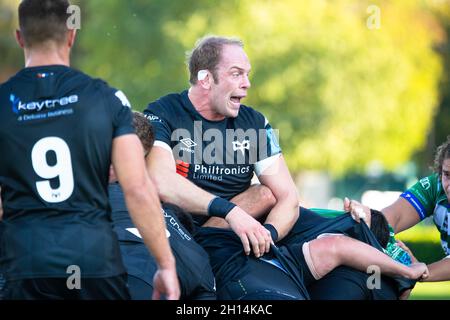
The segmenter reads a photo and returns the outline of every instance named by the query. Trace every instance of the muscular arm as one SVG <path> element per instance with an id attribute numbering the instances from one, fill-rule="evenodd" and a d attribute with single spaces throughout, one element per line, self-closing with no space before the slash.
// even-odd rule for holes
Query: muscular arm
<path id="1" fill-rule="evenodd" d="M 383 214 L 384 214 L 390 225 L 394 228 L 394 232 L 398 233 L 405 230 L 410 228 L 420 222 L 420 218 L 415 209 L 405 199 L 400 197 L 391 205 L 381 210 Z"/>
<path id="2" fill-rule="evenodd" d="M 147 157 L 147 167 L 151 176 L 152 176 L 156 183 L 158 189 L 158 193 L 162 201 L 172 203 L 191 213 L 203 215 L 207 215 L 207 211 L 209 203 L 215 196 L 205 191 L 183 177 L 176 173 L 176 166 L 174 158 L 170 152 L 161 147 L 154 146 Z"/>
<path id="3" fill-rule="evenodd" d="M 260 182 L 271 190 L 276 200 L 276 203 L 266 218 L 265 222 L 274 226 L 278 233 L 278 240 L 279 240 L 286 236 L 299 217 L 299 201 L 296 187 L 289 172 L 283 156 L 280 156 L 276 161 L 259 176 Z"/>
<path id="4" fill-rule="evenodd" d="M 327 236 L 313 240 L 303 246 L 303 251 L 309 268 L 316 280 L 321 278 L 339 265 L 345 265 L 367 273 L 368 267 L 376 266 L 380 269 L 381 273 L 391 276 L 402 276 L 411 279 L 416 279 L 422 276 L 428 276 L 429 273 L 425 263 L 414 263 L 409 267 L 395 261 L 387 255 L 371 246 L 365 243 L 346 236 L 339 235 L 337 236 Z"/>
<path id="5" fill-rule="evenodd" d="M 155 277 L 155 292 L 165 293 L 168 299 L 178 299 L 180 292 L 175 266 L 175 259 L 172 253 L 167 239 L 165 233 L 165 224 L 160 205 L 160 202 L 153 185 L 149 178 L 146 174 L 145 163 L 142 156 L 143 152 L 141 144 L 136 135 L 124 135 L 113 139 L 112 160 L 116 174 L 124 192 L 125 199 L 131 218 L 138 229 L 146 245 L 154 257 L 158 266 L 158 271 Z"/>
<path id="6" fill-rule="evenodd" d="M 205 191 L 183 177 L 176 173 L 176 165 L 172 153 L 162 147 L 154 146 L 147 158 L 147 167 L 149 172 L 155 180 L 162 201 L 172 203 L 180 207 L 186 211 L 197 214 L 208 215 L 208 205 L 215 196 Z M 257 257 L 269 251 L 271 239 L 266 230 L 261 224 L 245 212 L 240 207 L 236 206 L 227 214 L 226 219 L 233 231 L 238 235 L 242 242 L 246 254 L 250 254 L 250 244 L 256 257 Z"/>
<path id="7" fill-rule="evenodd" d="M 269 188 L 260 184 L 256 184 L 251 186 L 245 191 L 232 198 L 230 201 L 237 205 L 249 214 L 256 219 L 265 218 L 270 211 L 274 206 L 276 204 L 276 200 Z M 219 228 L 229 228 L 229 225 L 224 219 L 216 217 L 211 217 L 203 226 Z"/>
<path id="8" fill-rule="evenodd" d="M 266 218 L 265 222 L 274 226 L 278 233 L 278 239 L 282 239 L 290 230 L 299 217 L 299 202 L 295 184 L 292 179 L 282 156 L 273 165 L 265 170 L 266 174 L 263 173 L 259 178 L 262 184 L 250 187 L 249 189 L 233 198 L 231 201 L 238 205 L 255 218 L 260 218 L 269 212 Z M 205 223 L 206 226 L 224 228 L 228 227 L 226 222 L 218 218 L 212 218 Z"/>

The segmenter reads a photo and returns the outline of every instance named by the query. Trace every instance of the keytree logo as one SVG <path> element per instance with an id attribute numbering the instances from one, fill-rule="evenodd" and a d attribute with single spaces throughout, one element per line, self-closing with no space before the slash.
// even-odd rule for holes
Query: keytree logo
<path id="1" fill-rule="evenodd" d="M 40 111 L 45 108 L 47 109 L 51 109 L 55 108 L 59 106 L 65 106 L 69 104 L 78 103 L 78 95 L 73 95 L 56 99 L 47 100 L 41 101 L 26 102 L 26 103 L 21 102 L 20 98 L 15 96 L 14 94 L 10 94 L 10 101 L 12 105 L 12 109 L 14 113 L 18 114 L 23 111 Z"/>

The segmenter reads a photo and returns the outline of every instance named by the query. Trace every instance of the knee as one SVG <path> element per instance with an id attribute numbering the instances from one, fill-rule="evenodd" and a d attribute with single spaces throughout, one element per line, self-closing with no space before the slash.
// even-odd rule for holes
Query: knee
<path id="1" fill-rule="evenodd" d="M 338 260 L 343 250 L 348 250 L 351 248 L 345 248 L 345 236 L 337 235 L 326 236 L 318 239 L 318 244 L 317 249 L 321 251 L 320 255 L 330 258 L 328 259 Z"/>

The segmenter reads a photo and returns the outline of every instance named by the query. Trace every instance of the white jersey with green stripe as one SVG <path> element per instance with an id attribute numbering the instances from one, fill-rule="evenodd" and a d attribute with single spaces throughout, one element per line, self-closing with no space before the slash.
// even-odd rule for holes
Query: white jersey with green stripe
<path id="1" fill-rule="evenodd" d="M 449 218 L 450 214 L 450 205 L 444 190 L 440 178 L 436 173 L 420 180 L 410 188 L 400 195 L 409 202 L 417 212 L 421 220 L 432 215 L 433 216 L 433 220 L 440 233 L 440 239 L 445 255 L 450 256 L 449 242 L 450 242 Z"/>

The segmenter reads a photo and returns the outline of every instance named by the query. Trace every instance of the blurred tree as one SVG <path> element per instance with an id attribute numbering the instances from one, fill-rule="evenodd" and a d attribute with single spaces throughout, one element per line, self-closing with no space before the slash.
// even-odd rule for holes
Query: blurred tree
<path id="1" fill-rule="evenodd" d="M 17 17 L 16 12 L 19 1 L 17 0 L 0 0 L 0 83 L 8 79 L 13 74 L 23 66 L 23 54 L 15 42 L 14 31 L 17 26 Z"/>
<path id="2" fill-rule="evenodd" d="M 188 86 L 188 77 L 185 65 L 185 52 L 192 48 L 197 38 L 210 33 L 237 36 L 243 39 L 253 67 L 251 88 L 246 103 L 265 113 L 275 128 L 279 129 L 282 146 L 292 170 L 323 169 L 337 176 L 350 171 L 363 172 L 375 160 L 390 171 L 410 159 L 412 154 L 423 148 L 437 110 L 440 88 L 442 91 L 442 58 L 435 50 L 437 44 L 444 45 L 447 37 L 436 12 L 442 9 L 438 6 L 432 6 L 421 0 L 375 1 L 357 0 L 313 1 L 281 0 L 183 1 L 110 0 L 106 1 L 79 1 L 82 11 L 82 26 L 74 53 L 74 66 L 90 74 L 103 78 L 126 93 L 136 109 L 142 110 L 150 101 L 170 92 L 179 91 Z M 19 3 L 11 0 L 0 0 L 1 14 L 5 3 Z M 9 62 L 0 61 L 7 67 L 16 58 L 7 58 Z M 15 49 L 11 57 L 21 57 L 20 51 Z M 448 132 L 447 122 L 439 125 Z M 439 1 L 446 8 L 448 1 Z M 5 37 L 1 31 L 0 42 Z M 9 57 L 9 48 L 4 54 Z"/>
<path id="3" fill-rule="evenodd" d="M 275 127 L 279 129 L 282 143 L 292 170 L 325 169 L 336 175 L 351 171 L 363 171 L 374 161 L 379 161 L 386 168 L 392 170 L 409 159 L 413 152 L 423 147 L 438 103 L 439 80 L 441 75 L 441 61 L 432 46 L 444 38 L 442 29 L 427 7 L 420 1 L 377 1 L 381 16 L 380 29 L 372 29 L 368 27 L 371 12 L 366 11 L 373 2 L 363 1 L 271 1 L 247 1 L 219 4 L 212 13 L 208 8 L 196 11 L 187 22 L 169 22 L 169 32 L 181 42 L 192 45 L 193 39 L 207 32 L 241 36 L 245 41 L 254 68 L 253 85 L 249 97 L 249 103 L 265 112 Z M 185 27 L 192 25 L 204 25 L 206 29 Z"/>
<path id="4" fill-rule="evenodd" d="M 436 51 L 442 56 L 444 72 L 440 84 L 440 94 L 441 100 L 428 136 L 426 147 L 415 154 L 413 158 L 419 166 L 419 176 L 429 175 L 430 167 L 433 163 L 436 147 L 442 143 L 450 133 L 450 1 L 445 0 L 443 1 L 435 1 L 431 2 L 431 9 L 445 30 L 445 41 L 441 41 L 436 47 Z"/>

